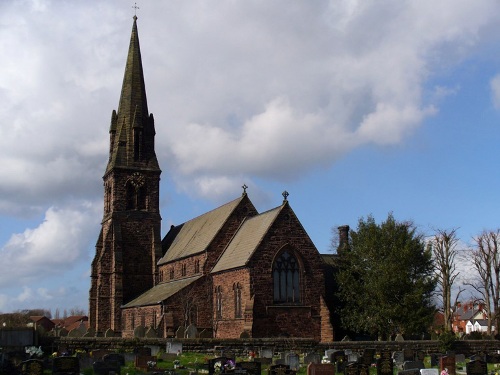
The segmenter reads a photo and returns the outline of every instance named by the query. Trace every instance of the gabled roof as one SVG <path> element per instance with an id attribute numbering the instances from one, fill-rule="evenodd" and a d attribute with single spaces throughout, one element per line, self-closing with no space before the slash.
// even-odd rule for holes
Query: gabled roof
<path id="1" fill-rule="evenodd" d="M 214 273 L 243 266 L 247 263 L 276 219 L 284 205 L 281 206 L 245 220 L 215 265 L 211 272 Z"/>
<path id="2" fill-rule="evenodd" d="M 189 256 L 204 251 L 209 245 L 241 201 L 247 195 L 244 195 L 236 199 L 183 224 L 163 257 L 158 263 L 160 265 L 171 261 Z"/>
<path id="3" fill-rule="evenodd" d="M 121 307 L 125 308 L 141 306 L 156 305 L 170 297 L 197 280 L 203 276 L 199 275 L 198 276 L 182 279 L 176 280 L 169 282 L 159 284 L 150 289 L 135 299 Z"/>

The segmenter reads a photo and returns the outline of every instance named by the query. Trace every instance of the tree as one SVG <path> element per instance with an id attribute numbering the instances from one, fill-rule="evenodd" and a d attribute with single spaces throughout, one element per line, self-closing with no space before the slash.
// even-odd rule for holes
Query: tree
<path id="1" fill-rule="evenodd" d="M 435 267 L 435 271 L 437 279 L 437 284 L 442 300 L 444 323 L 444 330 L 450 332 L 452 331 L 453 310 L 452 309 L 456 304 L 463 289 L 459 288 L 453 304 L 452 303 L 452 288 L 456 278 L 458 277 L 459 273 L 456 269 L 455 259 L 458 253 L 457 247 L 458 239 L 456 233 L 456 229 L 450 230 L 436 230 L 436 231 L 430 243 L 432 250 Z"/>
<path id="2" fill-rule="evenodd" d="M 378 226 L 371 215 L 365 220 L 361 217 L 356 231 L 351 230 L 348 250 L 339 254 L 339 270 L 336 277 L 339 289 L 338 296 L 342 302 L 341 313 L 343 326 L 358 332 L 365 332 L 385 340 L 394 333 L 419 334 L 426 332 L 433 319 L 435 308 L 430 301 L 436 284 L 431 251 L 425 246 L 422 235 L 417 234 L 414 224 L 410 222 L 397 222 L 390 213 L 386 221 Z"/>
<path id="3" fill-rule="evenodd" d="M 472 256 L 474 267 L 479 277 L 479 282 L 475 284 L 469 284 L 481 295 L 485 305 L 488 320 L 487 334 L 492 334 L 492 323 L 495 322 L 495 329 L 497 333 L 500 322 L 500 250 L 499 246 L 500 238 L 500 228 L 495 231 L 483 231 L 475 240 L 476 246 L 472 251 Z"/>

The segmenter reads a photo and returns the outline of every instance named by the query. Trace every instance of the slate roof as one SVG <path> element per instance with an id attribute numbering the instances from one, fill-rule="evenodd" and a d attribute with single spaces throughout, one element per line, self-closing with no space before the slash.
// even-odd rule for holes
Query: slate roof
<path id="1" fill-rule="evenodd" d="M 220 230 L 231 214 L 242 200 L 244 196 L 240 197 L 217 208 L 182 224 L 180 229 L 165 254 L 158 263 L 159 265 L 199 253 L 206 249 Z"/>
<path id="2" fill-rule="evenodd" d="M 157 304 L 166 299 L 172 296 L 182 289 L 193 283 L 201 277 L 201 275 L 196 275 L 198 276 L 183 279 L 175 280 L 171 282 L 162 283 L 155 286 L 122 307 L 126 308 L 140 306 L 144 306 L 153 305 Z"/>
<path id="3" fill-rule="evenodd" d="M 254 253 L 271 226 L 284 206 L 283 205 L 276 208 L 250 218 L 245 220 L 226 248 L 214 267 L 211 272 L 214 273 L 243 266 L 248 262 L 253 253 Z"/>

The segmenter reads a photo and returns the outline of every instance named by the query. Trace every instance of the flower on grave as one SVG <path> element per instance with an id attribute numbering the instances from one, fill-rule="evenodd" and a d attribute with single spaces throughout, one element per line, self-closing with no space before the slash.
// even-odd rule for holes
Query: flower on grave
<path id="1" fill-rule="evenodd" d="M 218 361 L 214 363 L 214 373 L 220 373 L 222 370 L 222 365 L 221 361 Z"/>
<path id="2" fill-rule="evenodd" d="M 233 370 L 235 368 L 235 364 L 234 360 L 230 359 L 226 362 L 225 366 L 224 366 L 226 370 Z"/>
<path id="3" fill-rule="evenodd" d="M 148 361 L 147 364 L 148 368 L 154 368 L 156 366 L 156 362 L 154 361 Z"/>
<path id="4" fill-rule="evenodd" d="M 27 347 L 25 351 L 30 357 L 31 358 L 42 357 L 43 355 L 43 350 L 40 348 L 42 347 L 30 346 L 32 347 Z"/>

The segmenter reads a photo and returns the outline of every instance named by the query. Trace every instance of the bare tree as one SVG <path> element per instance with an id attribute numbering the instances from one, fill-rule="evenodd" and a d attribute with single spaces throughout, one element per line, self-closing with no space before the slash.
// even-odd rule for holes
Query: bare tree
<path id="1" fill-rule="evenodd" d="M 473 263 L 479 277 L 479 283 L 471 286 L 481 294 L 484 302 L 488 319 L 487 333 L 491 335 L 492 331 L 493 321 L 495 324 L 495 331 L 498 332 L 500 321 L 500 252 L 499 244 L 500 237 L 500 228 L 495 231 L 483 231 L 475 240 L 476 246 L 472 251 L 472 255 Z"/>
<path id="2" fill-rule="evenodd" d="M 455 297 L 455 300 L 452 304 L 452 287 L 460 273 L 456 269 L 455 259 L 458 253 L 457 247 L 458 241 L 456 228 L 449 230 L 436 230 L 431 242 L 432 249 L 435 266 L 435 271 L 438 281 L 437 283 L 442 300 L 443 307 L 444 327 L 444 331 L 452 331 L 453 310 L 463 289 L 459 287 L 458 291 Z"/>

